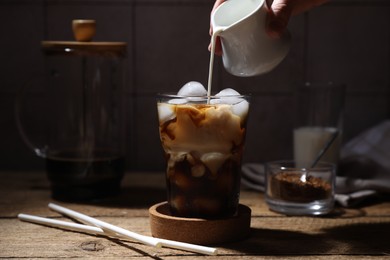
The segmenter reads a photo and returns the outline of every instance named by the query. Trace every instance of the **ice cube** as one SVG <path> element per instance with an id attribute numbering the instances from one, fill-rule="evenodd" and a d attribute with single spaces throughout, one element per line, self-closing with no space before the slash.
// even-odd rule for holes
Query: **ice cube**
<path id="1" fill-rule="evenodd" d="M 220 98 L 213 98 L 210 100 L 210 104 L 212 104 L 213 105 L 222 103 Z"/>
<path id="2" fill-rule="evenodd" d="M 236 96 L 241 94 L 235 90 L 231 88 L 227 88 L 220 91 L 220 92 L 215 95 L 219 97 L 224 96 Z"/>
<path id="3" fill-rule="evenodd" d="M 229 104 L 233 105 L 232 108 L 232 112 L 236 115 L 242 118 L 243 117 L 247 115 L 249 107 L 249 103 L 244 98 L 240 97 L 237 97 L 241 94 L 235 90 L 230 88 L 227 88 L 222 90 L 215 96 L 221 97 L 219 103 Z"/>
<path id="4" fill-rule="evenodd" d="M 191 81 L 187 83 L 178 91 L 178 95 L 183 96 L 206 96 L 207 94 L 207 92 L 204 86 L 200 83 L 196 81 Z"/>
<path id="5" fill-rule="evenodd" d="M 219 97 L 220 97 L 219 101 L 214 101 L 215 103 L 232 104 L 240 103 L 243 99 L 237 96 L 240 96 L 240 93 L 235 90 L 231 88 L 227 88 L 222 90 L 214 96 Z"/>
<path id="6" fill-rule="evenodd" d="M 173 110 L 172 106 L 171 106 L 167 104 L 160 103 L 159 105 L 158 103 L 158 115 L 160 123 L 163 123 L 174 118 L 175 116 L 174 110 Z"/>
<path id="7" fill-rule="evenodd" d="M 189 101 L 185 98 L 174 98 L 176 99 L 171 99 L 167 102 L 170 104 L 177 104 L 175 105 L 184 104 L 188 102 Z"/>
<path id="8" fill-rule="evenodd" d="M 216 176 L 219 169 L 225 161 L 229 156 L 229 155 L 216 152 L 210 152 L 212 153 L 207 153 L 202 155 L 201 157 L 201 161 L 204 163 L 214 176 Z"/>
<path id="9" fill-rule="evenodd" d="M 243 118 L 248 114 L 249 106 L 249 102 L 244 99 L 241 98 L 241 101 L 238 103 L 234 103 L 232 107 L 232 111 L 233 113 L 241 118 Z"/>

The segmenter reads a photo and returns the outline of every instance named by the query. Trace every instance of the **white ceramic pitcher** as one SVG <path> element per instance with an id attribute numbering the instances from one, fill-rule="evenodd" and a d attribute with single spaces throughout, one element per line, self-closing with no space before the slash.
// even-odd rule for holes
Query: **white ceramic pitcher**
<path id="1" fill-rule="evenodd" d="M 230 73 L 237 76 L 246 77 L 258 75 L 266 73 L 272 70 L 282 61 L 289 51 L 290 41 L 290 34 L 286 31 L 280 39 L 274 39 L 267 35 L 265 28 L 266 24 L 266 16 L 268 8 L 265 0 L 227 0 L 216 9 L 212 14 L 211 20 L 214 33 L 217 33 L 221 39 L 223 55 L 222 56 L 224 67 Z"/>

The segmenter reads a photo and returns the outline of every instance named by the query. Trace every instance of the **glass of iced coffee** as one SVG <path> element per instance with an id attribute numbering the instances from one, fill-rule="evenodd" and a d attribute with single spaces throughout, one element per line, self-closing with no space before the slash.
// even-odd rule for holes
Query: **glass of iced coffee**
<path id="1" fill-rule="evenodd" d="M 160 137 L 167 161 L 166 178 L 167 182 L 168 202 L 172 215 L 183 217 L 191 217 L 211 219 L 222 218 L 232 216 L 236 213 L 239 204 L 241 161 L 246 131 L 246 125 L 249 107 L 248 96 L 242 95 L 231 89 L 226 89 L 214 96 L 200 95 L 171 95 L 167 94 L 159 95 L 157 100 L 159 123 Z"/>

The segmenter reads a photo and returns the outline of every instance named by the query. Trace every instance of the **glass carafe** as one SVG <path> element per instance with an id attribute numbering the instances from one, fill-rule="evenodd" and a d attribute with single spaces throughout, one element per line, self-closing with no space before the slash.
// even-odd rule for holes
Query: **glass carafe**
<path id="1" fill-rule="evenodd" d="M 37 155 L 44 158 L 46 162 L 46 171 L 51 184 L 53 199 L 72 201 L 97 199 L 116 194 L 120 191 L 120 185 L 125 169 L 125 131 L 124 82 L 125 76 L 123 71 L 126 53 L 126 43 L 120 42 L 42 41 L 42 49 L 45 59 L 45 99 L 46 113 L 42 116 L 46 117 L 45 143 L 39 144 L 35 143 L 18 116 L 18 123 L 21 134 L 26 143 L 34 150 Z"/>

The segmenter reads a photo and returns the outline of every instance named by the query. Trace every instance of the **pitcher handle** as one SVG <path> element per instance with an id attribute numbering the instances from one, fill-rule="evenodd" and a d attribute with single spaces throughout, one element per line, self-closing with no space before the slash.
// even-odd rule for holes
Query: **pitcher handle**
<path id="1" fill-rule="evenodd" d="M 37 78 L 44 77 L 42 76 L 37 76 L 33 78 L 32 78 L 20 87 L 15 99 L 14 110 L 15 120 L 18 131 L 21 137 L 24 142 L 30 149 L 34 151 L 34 153 L 40 157 L 46 158 L 47 150 L 48 149 L 47 145 L 43 145 L 42 148 L 40 148 L 32 142 L 26 133 L 25 129 L 23 126 L 22 121 L 20 115 L 21 115 L 22 107 L 22 102 L 24 98 L 27 89 L 31 87 L 33 81 Z"/>

